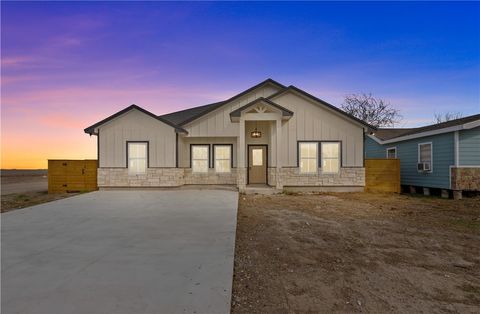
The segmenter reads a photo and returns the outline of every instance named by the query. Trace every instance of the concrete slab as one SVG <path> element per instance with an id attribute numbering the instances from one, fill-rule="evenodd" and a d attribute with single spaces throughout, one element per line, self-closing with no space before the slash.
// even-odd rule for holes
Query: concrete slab
<path id="1" fill-rule="evenodd" d="M 233 191 L 193 190 L 150 191 L 99 191 L 2 214 L 2 313 L 79 313 L 229 313 L 232 281 L 238 193 Z"/>

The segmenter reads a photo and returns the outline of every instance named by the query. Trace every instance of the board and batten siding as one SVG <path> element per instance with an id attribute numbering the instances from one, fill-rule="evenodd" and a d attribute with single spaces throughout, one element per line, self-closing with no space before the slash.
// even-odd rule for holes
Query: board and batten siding
<path id="1" fill-rule="evenodd" d="M 459 166 L 480 166 L 480 127 L 471 129 L 459 131 Z"/>
<path id="2" fill-rule="evenodd" d="M 287 121 L 282 122 L 282 166 L 291 167 L 297 167 L 297 145 L 298 141 L 342 141 L 342 167 L 363 167 L 363 147 L 364 143 L 363 134 L 363 127 L 349 119 L 331 111 L 320 104 L 316 104 L 314 100 L 309 99 L 292 91 L 289 91 L 271 99 L 276 103 L 294 112 L 293 117 Z"/>
<path id="3" fill-rule="evenodd" d="M 149 168 L 162 167 L 175 167 L 175 148 L 176 136 L 174 128 L 146 114 L 134 109 L 106 123 L 99 128 L 99 167 L 117 167 L 126 168 L 126 145 L 127 141 L 149 141 Z"/>
<path id="4" fill-rule="evenodd" d="M 386 158 L 386 149 L 390 147 L 397 147 L 397 156 L 400 160 L 401 176 L 401 185 L 407 185 L 420 186 L 434 188 L 439 188 L 450 189 L 450 166 L 454 165 L 454 132 L 442 134 L 393 143 L 382 145 L 367 137 L 365 143 L 365 148 L 366 158 Z M 417 172 L 418 154 L 418 144 L 432 142 L 433 148 L 432 172 Z"/>
<path id="5" fill-rule="evenodd" d="M 237 137 L 239 133 L 239 123 L 232 123 L 230 119 L 230 112 L 235 110 L 258 98 L 263 97 L 265 98 L 279 91 L 279 88 L 273 85 L 268 84 L 258 88 L 228 103 L 198 119 L 186 124 L 183 128 L 188 131 L 188 137 L 215 137 L 219 136 L 224 137 Z"/>

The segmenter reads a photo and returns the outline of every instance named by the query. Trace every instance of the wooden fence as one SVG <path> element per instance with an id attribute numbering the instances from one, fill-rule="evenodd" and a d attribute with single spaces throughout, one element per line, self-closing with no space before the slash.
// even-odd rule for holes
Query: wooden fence
<path id="1" fill-rule="evenodd" d="M 97 184 L 97 172 L 98 164 L 97 160 L 48 160 L 48 193 L 75 192 L 90 191 L 98 189 Z"/>
<path id="2" fill-rule="evenodd" d="M 365 189 L 368 192 L 391 192 L 400 193 L 400 159 L 366 159 L 365 162 L 366 186 Z"/>

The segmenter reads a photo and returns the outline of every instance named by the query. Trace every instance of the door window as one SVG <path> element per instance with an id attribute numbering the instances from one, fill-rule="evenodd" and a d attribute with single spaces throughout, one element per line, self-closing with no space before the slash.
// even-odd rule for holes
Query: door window
<path id="1" fill-rule="evenodd" d="M 263 164 L 263 149 L 254 149 L 256 148 L 252 149 L 252 166 L 262 166 Z"/>

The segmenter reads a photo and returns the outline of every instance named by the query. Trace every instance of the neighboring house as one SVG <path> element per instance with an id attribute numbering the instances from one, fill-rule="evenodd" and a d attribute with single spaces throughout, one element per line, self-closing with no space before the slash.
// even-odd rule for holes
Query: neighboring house
<path id="1" fill-rule="evenodd" d="M 322 190 L 355 191 L 363 190 L 365 183 L 364 156 L 364 136 L 371 128 L 368 124 L 317 98 L 293 86 L 288 87 L 269 79 L 227 100 L 159 116 L 133 105 L 85 129 L 86 133 L 98 136 L 98 187 L 122 187 L 145 186 L 156 187 L 192 184 L 223 184 L 236 185 L 242 192 L 249 185 L 267 185 L 280 189 L 287 187 L 307 187 Z"/>
<path id="2" fill-rule="evenodd" d="M 417 128 L 401 129 L 384 129 L 380 128 L 366 137 L 365 144 L 366 158 L 396 158 L 400 159 L 402 185 L 458 191 L 467 190 L 480 191 L 480 114 L 470 116 L 446 122 Z"/>

